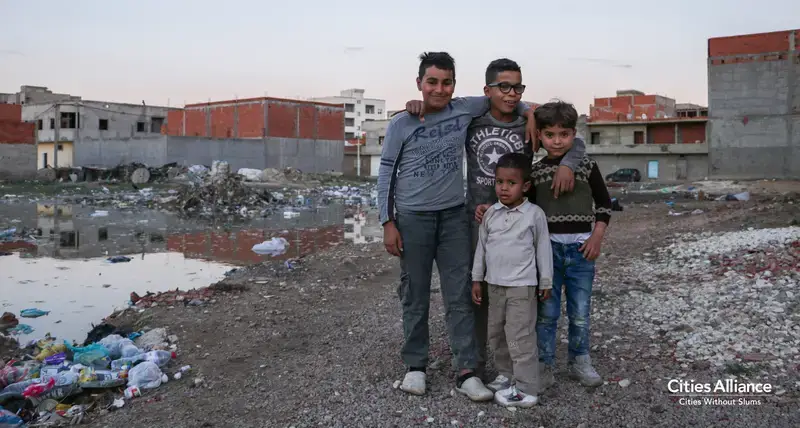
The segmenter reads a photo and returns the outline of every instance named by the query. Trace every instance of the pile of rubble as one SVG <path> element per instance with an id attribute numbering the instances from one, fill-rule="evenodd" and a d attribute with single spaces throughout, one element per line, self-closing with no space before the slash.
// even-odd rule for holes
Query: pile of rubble
<path id="1" fill-rule="evenodd" d="M 174 206 L 182 213 L 188 215 L 197 214 L 203 216 L 211 216 L 219 214 L 228 215 L 252 216 L 257 212 L 264 216 L 271 211 L 271 204 L 276 201 L 269 191 L 262 189 L 257 189 L 245 186 L 240 176 L 231 174 L 207 176 L 203 181 L 192 181 L 186 186 L 182 187 L 174 197 L 162 198 L 161 203 Z"/>
<path id="2" fill-rule="evenodd" d="M 612 309 L 620 317 L 658 341 L 666 340 L 675 345 L 674 358 L 684 364 L 701 362 L 719 370 L 734 367 L 766 370 L 761 374 L 782 377 L 792 376 L 800 366 L 800 287 L 800 227 L 757 229 L 719 234 L 712 233 L 676 235 L 675 242 L 624 268 L 626 278 L 640 285 Z"/>

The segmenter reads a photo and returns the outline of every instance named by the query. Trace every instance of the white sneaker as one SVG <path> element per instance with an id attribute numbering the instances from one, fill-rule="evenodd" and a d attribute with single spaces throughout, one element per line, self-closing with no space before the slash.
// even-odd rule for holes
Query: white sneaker
<path id="1" fill-rule="evenodd" d="M 595 387 L 603 384 L 603 380 L 593 367 L 591 364 L 591 360 L 589 355 L 579 355 L 573 360 L 568 362 L 570 377 L 579 381 L 581 385 L 589 387 Z"/>
<path id="2" fill-rule="evenodd" d="M 421 371 L 411 371 L 407 372 L 399 389 L 410 394 L 417 395 L 424 395 L 426 391 L 426 373 Z"/>
<path id="3" fill-rule="evenodd" d="M 473 401 L 491 401 L 494 395 L 493 392 L 486 388 L 481 380 L 476 376 L 472 376 L 462 383 L 461 387 L 456 386 L 455 390 L 465 395 Z"/>
<path id="4" fill-rule="evenodd" d="M 517 390 L 516 387 L 513 386 L 506 389 L 498 391 L 494 394 L 494 399 L 497 404 L 507 407 L 518 407 L 529 408 L 535 406 L 538 402 L 538 397 L 534 395 L 529 395 Z"/>
<path id="5" fill-rule="evenodd" d="M 512 385 L 510 379 L 502 375 L 498 375 L 493 381 L 486 385 L 487 388 L 494 392 L 508 388 Z"/>

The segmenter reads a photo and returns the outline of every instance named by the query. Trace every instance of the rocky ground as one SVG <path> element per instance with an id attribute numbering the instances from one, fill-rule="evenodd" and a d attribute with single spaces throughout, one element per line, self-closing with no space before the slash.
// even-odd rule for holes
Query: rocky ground
<path id="1" fill-rule="evenodd" d="M 454 393 L 440 294 L 434 293 L 431 320 L 433 360 L 426 397 L 410 397 L 392 387 L 404 372 L 398 354 L 402 337 L 400 307 L 395 289 L 399 278 L 397 262 L 378 246 L 345 246 L 298 261 L 291 270 L 281 263 L 259 265 L 237 272 L 221 284 L 213 302 L 205 306 L 159 305 L 141 312 L 128 311 L 117 320 L 153 328 L 165 327 L 178 337 L 180 355 L 170 372 L 187 363 L 193 367 L 190 374 L 150 392 L 114 412 L 93 415 L 91 426 L 172 427 L 311 427 L 504 426 L 513 427 L 711 427 L 800 427 L 798 367 L 798 228 L 762 233 L 761 228 L 786 228 L 800 221 L 800 211 L 793 201 L 780 198 L 742 202 L 678 202 L 672 207 L 658 201 L 628 207 L 615 215 L 598 269 L 593 309 L 593 359 L 608 384 L 595 389 L 583 388 L 565 377 L 565 344 L 561 343 L 558 384 L 541 396 L 541 405 L 533 409 L 512 411 L 492 404 L 475 404 Z M 772 382 L 780 391 L 747 406 L 684 406 L 666 390 L 667 380 L 677 378 L 707 382 L 734 375 L 754 382 Z M 670 210 L 687 214 L 671 217 Z"/>

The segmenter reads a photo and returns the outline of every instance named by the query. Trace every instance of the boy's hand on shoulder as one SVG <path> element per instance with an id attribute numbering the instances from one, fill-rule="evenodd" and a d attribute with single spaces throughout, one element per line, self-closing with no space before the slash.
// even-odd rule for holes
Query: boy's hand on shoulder
<path id="1" fill-rule="evenodd" d="M 596 260 L 601 253 L 601 248 L 603 236 L 600 234 L 592 233 L 591 237 L 583 243 L 579 249 L 587 260 L 592 261 Z"/>
<path id="2" fill-rule="evenodd" d="M 560 165 L 557 169 L 551 188 L 554 192 L 554 198 L 557 199 L 560 194 L 573 191 L 575 182 L 574 179 L 574 172 L 568 166 Z"/>
<path id="3" fill-rule="evenodd" d="M 420 122 L 424 122 L 424 115 L 425 111 L 423 101 L 419 100 L 411 100 L 406 103 L 406 110 L 410 115 L 419 117 Z"/>
<path id="4" fill-rule="evenodd" d="M 474 303 L 479 306 L 481 305 L 482 299 L 481 287 L 481 283 L 477 281 L 473 281 L 472 284 L 472 289 L 471 294 L 473 302 Z"/>
<path id="5" fill-rule="evenodd" d="M 480 224 L 482 221 L 485 214 L 489 207 L 491 207 L 491 204 L 481 204 L 476 207 L 475 216 L 475 221 Z"/>
<path id="6" fill-rule="evenodd" d="M 532 109 L 526 111 L 525 116 L 527 121 L 525 131 L 525 142 L 532 144 L 534 153 L 538 152 L 540 147 L 537 128 L 534 114 Z"/>

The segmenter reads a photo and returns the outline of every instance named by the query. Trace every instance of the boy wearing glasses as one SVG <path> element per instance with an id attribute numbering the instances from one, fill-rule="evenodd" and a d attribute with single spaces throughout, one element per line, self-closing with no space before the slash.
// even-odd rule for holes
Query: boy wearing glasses
<path id="1" fill-rule="evenodd" d="M 495 168 L 500 157 L 508 153 L 522 153 L 533 161 L 533 147 L 525 142 L 526 117 L 518 115 L 515 110 L 526 88 L 522 83 L 521 68 L 516 62 L 505 58 L 492 61 L 486 69 L 484 93 L 490 100 L 490 110 L 482 116 L 473 119 L 469 128 L 466 147 L 467 161 L 467 207 L 471 219 L 470 223 L 472 259 L 478 242 L 479 228 L 485 209 L 478 214 L 478 206 L 488 207 L 497 202 L 495 187 Z M 488 288 L 486 283 L 482 281 L 481 288 L 483 304 L 475 307 L 476 315 L 476 338 L 479 351 L 479 373 L 484 377 L 487 357 L 488 307 Z M 560 164 L 573 171 L 585 153 L 585 147 L 582 140 L 576 139 L 573 149 L 569 151 Z M 507 388 L 509 380 L 500 376 L 486 386 L 496 391 Z"/>

